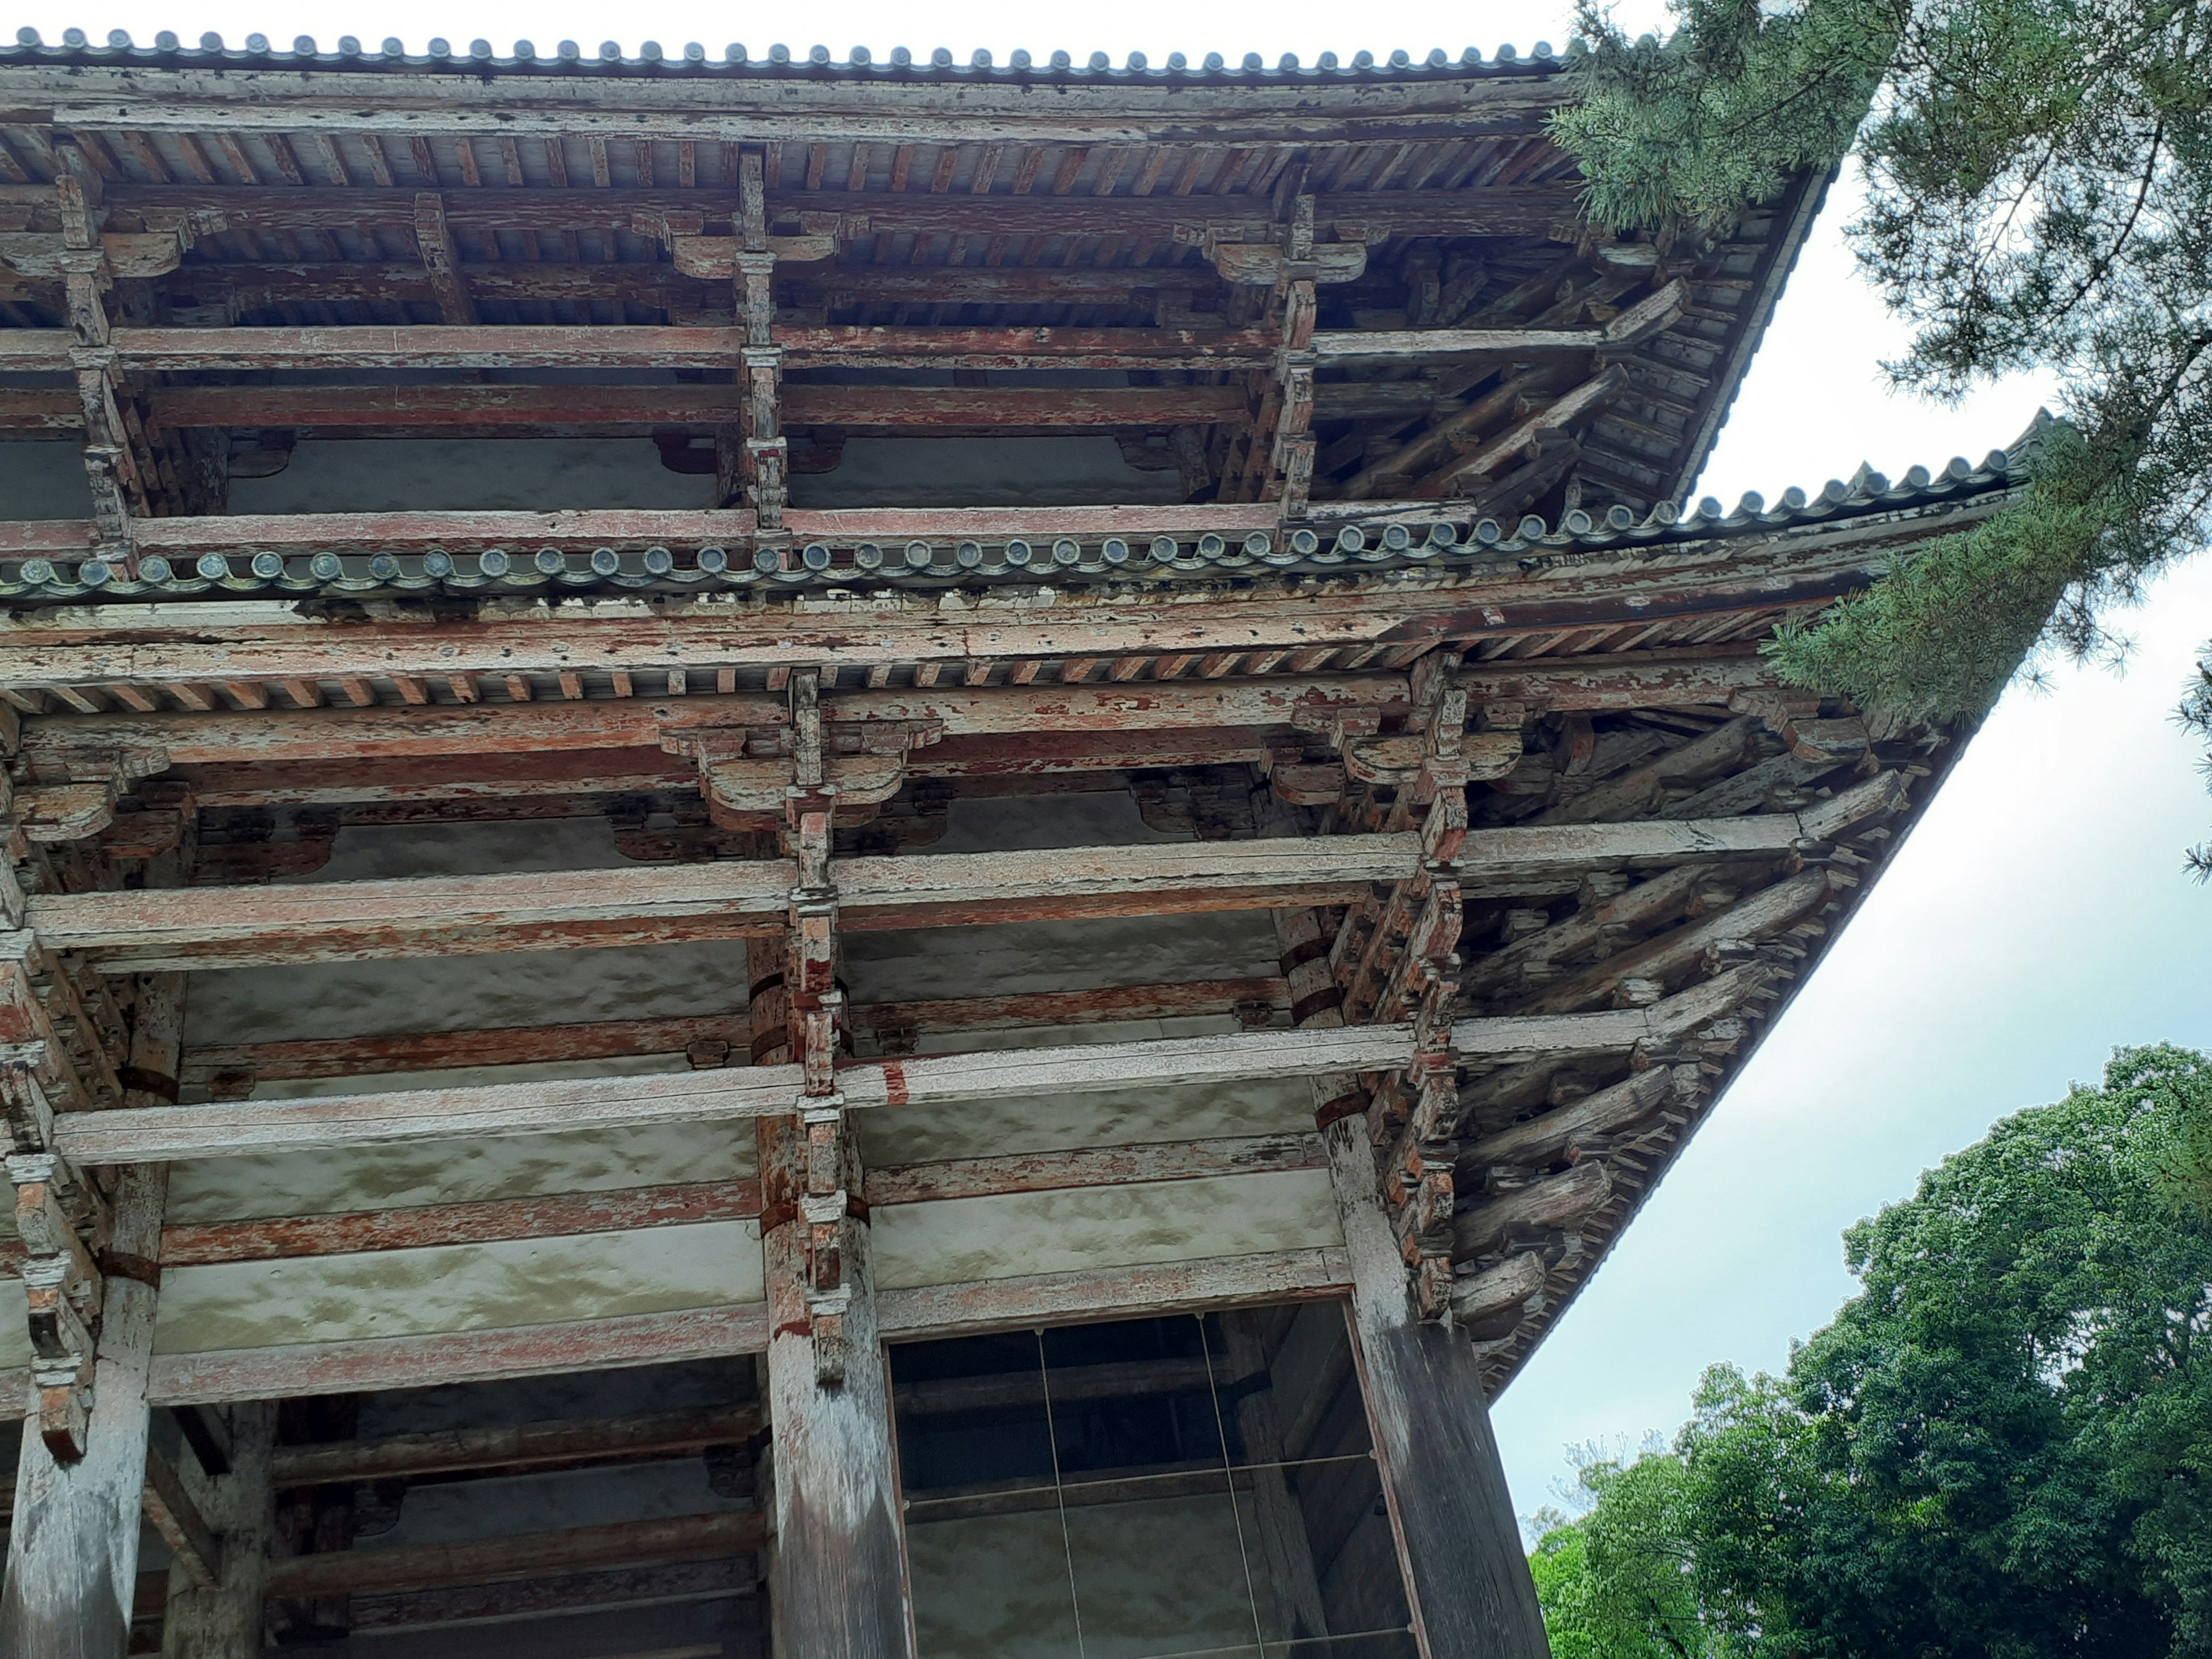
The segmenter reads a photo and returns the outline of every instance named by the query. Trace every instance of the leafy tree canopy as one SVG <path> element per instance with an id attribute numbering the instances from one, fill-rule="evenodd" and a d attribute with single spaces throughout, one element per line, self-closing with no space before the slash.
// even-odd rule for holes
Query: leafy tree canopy
<path id="1" fill-rule="evenodd" d="M 2170 1659 L 2212 1654 L 2212 1055 L 2161 1047 L 2118 1053 L 2101 1085 L 2013 1118 L 1923 1177 L 1917 1194 L 1846 1234 L 1847 1260 L 1863 1287 L 1829 1327 L 1795 1350 L 1783 1378 L 1712 1368 L 1672 1449 L 1584 1469 L 1589 1513 L 1547 1532 L 1532 1562 L 1560 1659 Z"/>
<path id="2" fill-rule="evenodd" d="M 1917 718 L 1976 719 L 2039 647 L 2089 656 L 2114 647 L 2101 619 L 2172 559 L 2202 545 L 2212 524 L 2212 0 L 1673 0 L 1678 29 L 1667 40 L 1626 38 L 1596 0 L 1580 0 L 1583 98 L 1554 118 L 1554 136 L 1582 160 L 1592 217 L 1613 228 L 1720 228 L 1798 172 L 1831 167 L 1854 148 L 1867 185 L 1867 210 L 1850 228 L 1863 268 L 1917 333 L 1894 377 L 1941 396 L 2030 365 L 2056 371 L 2074 435 L 2043 445 L 2028 495 L 2010 511 L 1932 544 L 1891 579 L 1777 641 L 1772 654 L 1793 682 Z M 2212 874 L 2212 848 L 2191 860 Z"/>

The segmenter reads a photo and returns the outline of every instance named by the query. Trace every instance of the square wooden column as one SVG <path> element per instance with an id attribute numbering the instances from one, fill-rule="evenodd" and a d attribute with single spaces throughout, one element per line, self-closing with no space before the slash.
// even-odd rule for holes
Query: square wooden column
<path id="1" fill-rule="evenodd" d="M 800 874 L 784 940 L 755 941 L 749 951 L 754 1062 L 801 1062 L 805 1084 L 793 1114 L 758 1121 L 763 1261 L 770 1331 L 766 1386 L 773 1435 L 773 1552 L 768 1577 L 773 1638 L 778 1659 L 907 1659 L 913 1649 L 886 1371 L 877 1328 L 867 1218 L 856 1142 L 837 1090 L 835 1067 L 843 1005 L 835 978 L 836 896 L 827 874 L 834 789 L 824 787 L 814 676 L 803 672 L 792 681 L 798 774 L 789 802 L 790 836 Z"/>
<path id="2" fill-rule="evenodd" d="M 140 1164 L 118 1170 L 112 1198 L 114 1218 L 82 1457 L 64 1464 L 37 1431 L 40 1412 L 34 1397 L 21 1454 L 3 1593 L 0 1591 L 0 1659 L 120 1659 L 127 1649 L 137 1572 L 149 1425 L 147 1382 L 152 1352 L 157 1292 L 153 1285 L 115 1269 L 118 1258 L 157 1261 L 167 1174 L 166 1165 Z"/>
<path id="3" fill-rule="evenodd" d="M 1489 1417 L 1481 1370 L 1470 1341 L 1448 1323 L 1422 1320 L 1416 1312 L 1407 1254 L 1382 1206 L 1381 1178 L 1364 1110 L 1369 1100 L 1355 1078 L 1316 1079 L 1315 1097 L 1336 1206 L 1352 1270 L 1352 1321 L 1379 1468 L 1424 1659 L 1549 1659 L 1549 1644 Z M 1285 975 L 1301 1025 L 1341 1024 L 1320 921 L 1311 910 L 1276 912 Z"/>

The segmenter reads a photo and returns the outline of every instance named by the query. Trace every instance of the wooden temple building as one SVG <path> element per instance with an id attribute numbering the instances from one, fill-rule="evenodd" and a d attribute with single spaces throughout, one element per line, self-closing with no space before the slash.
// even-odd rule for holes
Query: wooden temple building
<path id="1" fill-rule="evenodd" d="M 21 1418 L 0 1638 L 7 1659 L 315 1653 L 358 1659 L 1529 1659 L 1545 1643 L 1486 1413 L 1623 1231 L 1929 799 L 1959 740 L 1780 685 L 1760 643 L 2010 496 L 2018 458 L 1682 510 L 1822 198 L 1810 176 L 1717 240 L 1595 234 L 1544 121 L 1572 85 L 1553 55 L 1230 63 L 594 48 L 40 40 L 27 30 L 0 55 L 0 1073 L 15 1206 L 0 1250 L 0 1408 Z"/>

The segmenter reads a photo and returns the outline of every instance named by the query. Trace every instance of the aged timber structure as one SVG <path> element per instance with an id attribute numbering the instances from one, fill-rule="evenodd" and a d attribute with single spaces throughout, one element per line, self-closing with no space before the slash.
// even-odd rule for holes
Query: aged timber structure
<path id="1" fill-rule="evenodd" d="M 1531 1659 L 1545 1648 L 1486 1407 L 1559 1316 L 1926 804 L 1958 741 L 1778 685 L 1760 642 L 2010 495 L 2014 459 L 1680 512 L 1822 196 L 1810 177 L 1717 240 L 1594 235 L 1542 122 L 1572 84 L 1553 56 L 1223 64 L 555 50 L 39 40 L 0 51 L 0 1068 L 15 1202 L 0 1284 L 0 1401 L 20 1417 L 0 1655 L 826 1659 Z"/>

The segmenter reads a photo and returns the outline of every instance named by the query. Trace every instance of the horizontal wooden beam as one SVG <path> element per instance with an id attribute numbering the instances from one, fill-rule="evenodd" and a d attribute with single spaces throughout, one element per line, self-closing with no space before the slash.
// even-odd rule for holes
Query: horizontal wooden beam
<path id="1" fill-rule="evenodd" d="M 778 934 L 798 874 L 791 861 L 774 860 L 487 876 L 38 896 L 29 902 L 27 922 L 47 948 L 82 951 L 111 973 L 523 950 L 584 948 Z M 1419 836 L 1407 833 L 1299 840 L 1200 842 L 832 860 L 842 927 L 858 931 L 1103 915 L 1152 915 L 1350 902 L 1373 883 L 1407 876 L 1420 858 Z M 1587 826 L 1564 826 L 1556 853 L 1540 835 L 1527 838 L 1522 862 L 1556 870 L 1588 859 L 1582 848 L 1601 843 Z M 1672 826 L 1644 835 L 1654 857 L 1678 848 L 1698 857 L 1699 845 Z"/>
<path id="2" fill-rule="evenodd" d="M 26 751 L 38 756 L 92 749 L 160 750 L 172 765 L 331 762 L 461 755 L 621 749 L 676 750 L 684 737 L 789 726 L 788 699 L 775 693 L 710 693 L 678 698 L 629 697 L 492 705 L 488 703 L 35 717 L 24 724 Z M 1409 697 L 1405 676 L 1382 673 L 1145 683 L 983 688 L 958 685 L 824 692 L 820 707 L 827 726 L 918 722 L 950 736 L 1029 738 L 1056 733 L 1109 742 L 1110 732 L 1231 727 L 1325 729 L 1334 712 L 1401 710 Z M 496 672 L 502 666 L 458 647 L 440 673 Z M 21 647 L 0 653 L 0 684 L 12 668 L 36 669 L 40 651 Z M 603 666 L 576 653 L 564 665 L 575 672 Z M 914 751 L 917 765 L 930 760 L 927 745 Z"/>
<path id="3" fill-rule="evenodd" d="M 259 886 L 33 895 L 26 920 L 45 949 L 82 952 L 106 973 L 142 972 L 758 937 L 778 932 L 798 878 L 794 864 L 776 860 L 684 866 Z M 831 860 L 842 927 L 855 931 L 1353 902 L 1374 883 L 1405 879 L 1422 857 L 1419 836 L 1405 833 Z M 1464 838 L 1462 890 L 1473 897 L 1570 891 L 1585 873 L 1782 854 L 1829 840 L 1852 823 L 1897 810 L 1906 800 L 1903 778 L 1889 772 L 1802 811 L 1729 817 L 1516 826 L 1472 830 Z"/>
<path id="4" fill-rule="evenodd" d="M 708 1559 L 757 1551 L 766 1540 L 765 1519 L 757 1510 L 636 1521 L 457 1543 L 406 1545 L 379 1549 L 350 1549 L 278 1558 L 269 1569 L 265 1594 L 271 1599 L 308 1599 L 531 1578 L 614 1565 Z"/>
<path id="5" fill-rule="evenodd" d="M 763 1427 L 763 1413 L 754 1406 L 715 1410 L 662 1413 L 615 1419 L 553 1420 L 278 1447 L 275 1455 L 271 1481 L 278 1488 L 378 1480 L 483 1469 L 509 1470 L 539 1465 L 693 1455 L 712 1446 L 743 1443 Z"/>
<path id="6" fill-rule="evenodd" d="M 887 1340 L 910 1340 L 1210 1309 L 1325 1297 L 1346 1294 L 1351 1281 L 1350 1261 L 1340 1249 L 1323 1248 L 1123 1268 L 1083 1271 L 878 1292 L 878 1328 Z"/>
<path id="7" fill-rule="evenodd" d="M 179 1080 L 186 1089 L 206 1088 L 225 1073 L 264 1082 L 685 1054 L 699 1045 L 718 1043 L 741 1049 L 750 1037 L 745 1015 L 740 1014 L 490 1029 L 384 1036 L 204 1046 L 185 1050 Z M 1271 1010 L 1288 1006 L 1282 980 L 1267 978 L 1205 981 L 983 998 L 858 1005 L 848 1009 L 848 1022 L 854 1030 L 874 1032 L 993 1030 L 1225 1013 L 1240 1005 L 1258 1005 Z"/>
<path id="8" fill-rule="evenodd" d="M 859 235 L 1174 236 L 1178 228 L 1218 240 L 1270 242 L 1280 229 L 1267 196 L 1074 196 L 866 191 L 770 192 L 765 204 L 770 223 L 834 215 L 842 239 Z M 1541 235 L 1577 215 L 1580 185 L 1565 181 L 1536 185 L 1322 194 L 1316 200 L 1315 225 L 1324 239 L 1377 243 L 1404 236 Z M 109 212 L 170 222 L 189 220 L 234 232 L 413 230 L 416 193 L 412 189 L 273 189 L 246 186 L 118 185 L 105 192 Z M 709 202 L 691 192 L 522 187 L 450 191 L 445 198 L 448 223 L 453 232 L 632 230 L 641 223 L 699 222 Z M 725 198 L 720 222 L 726 223 L 735 204 Z"/>
<path id="9" fill-rule="evenodd" d="M 1053 1191 L 1326 1168 L 1326 1161 L 1317 1137 L 1306 1133 L 1088 1148 L 872 1169 L 865 1174 L 866 1199 L 874 1207 L 1026 1192 Z"/>
<path id="10" fill-rule="evenodd" d="M 477 73 L 469 64 L 344 66 L 325 58 L 307 73 L 289 64 L 18 64 L 9 70 L 16 97 L 65 131 L 380 135 L 390 143 L 416 135 L 534 136 L 796 144 L 856 139 L 886 143 L 976 145 L 1003 139 L 1036 144 L 1146 146 L 1170 143 L 1305 147 L 1468 137 L 1534 137 L 1565 94 L 1556 63 L 1522 63 L 1501 74 L 1370 71 L 1353 77 L 1207 76 L 1161 71 L 1009 70 L 908 76 L 891 66 L 817 73 L 804 64 L 726 71 L 673 64 L 655 74 Z"/>
<path id="11" fill-rule="evenodd" d="M 751 1118 L 791 1112 L 803 1081 L 800 1066 L 781 1064 L 639 1078 L 600 1078 L 331 1097 L 66 1113 L 56 1121 L 55 1149 L 82 1164 L 108 1164 L 329 1150 L 350 1146 Z M 836 1084 L 847 1106 L 860 1109 L 1051 1097 L 1083 1093 L 1401 1069 L 1413 1057 L 1412 1027 L 1392 1024 L 1249 1033 L 849 1061 L 839 1067 Z M 1646 1042 L 1664 1042 L 1729 1012 L 1771 978 L 1765 963 L 1747 963 L 1647 1007 L 1589 1013 L 1512 1016 L 1460 1021 L 1450 1030 L 1454 1053 L 1492 1062 L 1626 1052 Z"/>
<path id="12" fill-rule="evenodd" d="M 147 424 L 156 428 L 279 427 L 319 430 L 580 427 L 603 429 L 711 427 L 738 421 L 747 394 L 733 383 L 640 386 L 477 384 L 156 387 L 145 395 Z M 866 386 L 787 382 L 782 391 L 782 422 L 791 428 L 830 427 L 900 433 L 915 428 L 1075 430 L 1133 429 L 1240 422 L 1249 417 L 1249 403 L 1241 388 L 1197 386 L 1121 388 L 946 388 L 914 386 Z"/>
<path id="13" fill-rule="evenodd" d="M 729 325 L 384 325 L 117 328 L 106 346 L 118 362 L 140 372 L 343 371 L 415 369 L 664 369 L 689 367 L 734 369 L 745 337 L 734 315 Z M 1201 370 L 1269 363 L 1280 341 L 1266 331 L 1191 327 L 786 325 L 775 331 L 786 368 L 1161 368 Z M 1402 361 L 1471 356 L 1529 357 L 1598 350 L 1611 343 L 1603 327 L 1478 330 L 1321 331 L 1311 344 L 1320 362 Z M 81 348 L 65 329 L 0 331 L 0 371 L 68 373 Z"/>
<path id="14" fill-rule="evenodd" d="M 240 1261 L 283 1260 L 559 1237 L 756 1218 L 762 1205 L 757 1181 L 689 1183 L 337 1213 L 174 1224 L 163 1229 L 161 1261 L 164 1267 L 189 1267 Z"/>
<path id="15" fill-rule="evenodd" d="M 347 1609 L 350 1631 L 384 1632 L 465 1626 L 481 1626 L 687 1603 L 732 1600 L 757 1592 L 757 1565 L 750 1556 L 608 1569 L 495 1583 L 349 1597 Z"/>
<path id="16" fill-rule="evenodd" d="M 455 1332 L 155 1357 L 149 1393 L 155 1406 L 292 1397 L 396 1388 L 418 1388 L 763 1352 L 769 1339 L 766 1308 L 752 1304 L 500 1330 Z M 1340 1249 L 1323 1248 L 880 1291 L 879 1323 L 885 1336 L 915 1340 L 1232 1305 L 1252 1305 L 1342 1294 L 1350 1283 L 1348 1262 Z M 28 1388 L 0 1387 L 0 1413 L 21 1411 Z"/>
<path id="17" fill-rule="evenodd" d="M 140 372 L 592 368 L 663 370 L 684 366 L 735 370 L 745 337 L 734 319 L 731 326 L 571 325 L 373 325 L 117 329 L 108 344 L 120 362 Z M 776 338 L 787 368 L 834 367 L 1122 369 L 1237 368 L 1269 362 L 1278 342 L 1261 331 L 1175 328 L 924 327 L 817 325 L 779 327 Z M 72 337 L 65 330 L 0 330 L 0 371 L 66 372 L 71 368 Z"/>
<path id="18" fill-rule="evenodd" d="M 156 1356 L 149 1387 L 154 1405 L 202 1404 L 447 1385 L 725 1358 L 763 1352 L 769 1337 L 765 1304 L 751 1304 L 489 1330 L 449 1332 Z M 0 1388 L 0 1411 L 20 1409 L 27 1389 Z"/>
<path id="19" fill-rule="evenodd" d="M 57 1121 L 56 1149 L 82 1164 L 121 1164 L 600 1128 L 635 1127 L 650 1123 L 724 1121 L 790 1113 L 801 1092 L 801 1067 L 782 1064 L 649 1076 L 467 1086 L 347 1096 L 67 1113 Z M 880 1108 L 1058 1096 L 1133 1088 L 1174 1088 L 1249 1079 L 1399 1069 L 1412 1055 L 1410 1027 L 1394 1025 L 1293 1032 L 1273 1031 L 850 1061 L 840 1068 L 837 1084 L 848 1108 Z M 1571 1037 L 1573 1015 L 1530 1028 Z"/>

